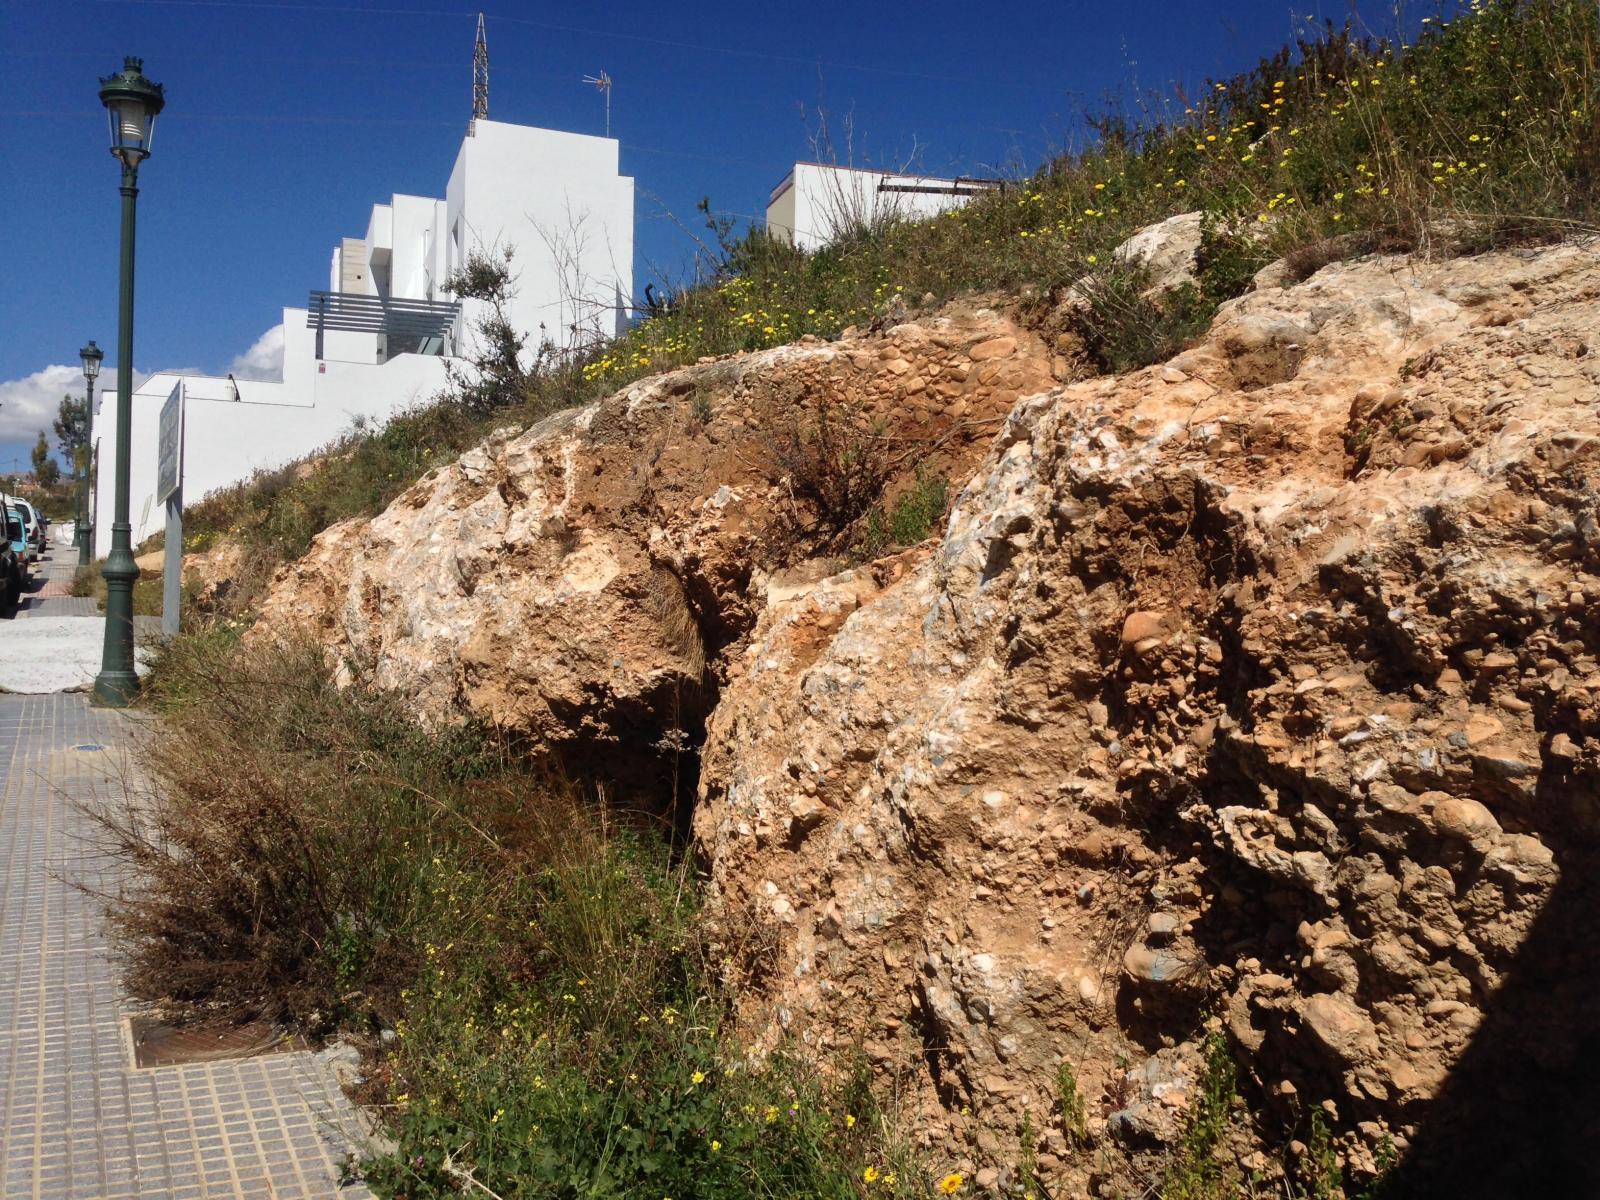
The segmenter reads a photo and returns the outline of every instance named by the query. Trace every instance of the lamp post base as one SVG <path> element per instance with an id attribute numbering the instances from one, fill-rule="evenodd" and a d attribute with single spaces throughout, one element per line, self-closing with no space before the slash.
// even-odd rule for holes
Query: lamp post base
<path id="1" fill-rule="evenodd" d="M 133 618 L 133 587 L 140 573 L 128 546 L 130 530 L 126 524 L 116 523 L 113 527 L 113 547 L 102 572 L 107 584 L 106 625 L 102 668 L 95 681 L 93 694 L 95 703 L 109 707 L 126 707 L 139 696 L 139 683 L 135 668 Z"/>
<path id="2" fill-rule="evenodd" d="M 103 671 L 96 677 L 91 700 L 97 706 L 113 708 L 124 708 L 133 704 L 140 694 L 140 684 L 136 673 L 120 671 L 111 672 Z"/>
<path id="3" fill-rule="evenodd" d="M 87 566 L 91 561 L 91 556 L 89 542 L 89 528 L 87 522 L 79 520 L 75 525 L 75 542 L 78 552 L 78 563 L 80 567 Z"/>

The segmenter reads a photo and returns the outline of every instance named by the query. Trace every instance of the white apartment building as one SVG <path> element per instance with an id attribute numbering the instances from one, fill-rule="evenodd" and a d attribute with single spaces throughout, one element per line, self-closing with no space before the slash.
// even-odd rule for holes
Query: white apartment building
<path id="1" fill-rule="evenodd" d="M 451 297 L 446 282 L 471 252 L 511 250 L 516 286 L 506 315 L 525 338 L 528 363 L 544 344 L 566 351 L 615 334 L 627 326 L 633 296 L 633 179 L 620 174 L 618 141 L 477 118 L 462 143 L 442 199 L 403 195 L 372 207 L 364 236 L 345 238 L 332 252 L 327 290 L 313 290 L 306 308 L 284 308 L 282 377 L 269 381 L 158 372 L 132 396 L 130 511 L 135 545 L 162 527 L 165 515 L 155 499 L 159 410 L 177 388 L 185 405 L 184 497 L 190 505 L 213 490 L 300 458 L 335 440 L 360 420 L 379 422 L 432 396 L 444 384 L 446 363 L 471 353 L 479 302 Z M 99 453 L 94 539 L 95 555 L 109 551 L 114 500 L 115 396 L 101 394 L 93 430 Z"/>
<path id="2" fill-rule="evenodd" d="M 815 250 L 849 234 L 891 219 L 924 219 L 966 204 L 974 196 L 998 188 L 998 181 L 966 178 L 946 178 L 801 162 L 770 193 L 766 219 L 769 232 L 807 250 Z"/>

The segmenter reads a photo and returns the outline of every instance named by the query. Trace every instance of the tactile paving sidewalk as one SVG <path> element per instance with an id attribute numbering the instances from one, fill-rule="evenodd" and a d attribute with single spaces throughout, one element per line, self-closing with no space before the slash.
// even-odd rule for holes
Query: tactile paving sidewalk
<path id="1" fill-rule="evenodd" d="M 136 1008 L 121 994 L 107 949 L 98 902 L 72 885 L 104 886 L 112 866 L 92 845 L 92 824 L 73 801 L 117 799 L 130 718 L 90 707 L 81 694 L 0 697 L 0 1156 L 0 1195 L 6 1200 L 237 1197 L 369 1197 L 363 1185 L 339 1185 L 342 1165 L 361 1132 L 354 1108 L 338 1089 L 325 1065 L 307 1052 L 291 1052 L 235 1061 L 133 1069 L 126 1017 Z"/>

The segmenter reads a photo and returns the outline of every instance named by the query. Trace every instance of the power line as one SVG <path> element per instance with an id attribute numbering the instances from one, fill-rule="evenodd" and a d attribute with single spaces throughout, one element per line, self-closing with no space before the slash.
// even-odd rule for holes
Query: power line
<path id="1" fill-rule="evenodd" d="M 263 124 L 372 125 L 450 128 L 458 128 L 458 121 L 346 116 L 291 116 L 256 114 L 186 113 L 181 116 L 186 120 Z M 723 164 L 771 169 L 773 165 L 770 160 L 755 160 L 678 150 L 627 141 L 621 141 L 620 148 L 627 152 L 682 158 Z M 103 120 L 103 113 L 88 109 L 75 110 L 0 110 L 0 118 L 15 119 L 38 119 Z"/>
<path id="2" fill-rule="evenodd" d="M 593 37 L 607 38 L 693 51 L 743 57 L 764 61 L 946 83 L 960 83 L 989 88 L 1007 88 L 1035 93 L 1059 89 L 1036 81 L 944 74 L 883 66 L 780 54 L 768 51 L 704 43 L 505 15 L 489 15 L 491 21 Z M 167 7 L 326 13 L 338 15 L 359 15 L 468 18 L 478 15 L 476 10 L 420 9 L 308 3 L 289 0 L 109 0 L 87 0 L 94 3 Z"/>

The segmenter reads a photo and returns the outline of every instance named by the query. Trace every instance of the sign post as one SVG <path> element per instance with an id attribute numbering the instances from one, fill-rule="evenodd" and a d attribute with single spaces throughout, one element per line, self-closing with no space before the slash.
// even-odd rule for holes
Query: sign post
<path id="1" fill-rule="evenodd" d="M 161 411 L 159 423 L 159 449 L 156 500 L 166 504 L 162 633 L 170 638 L 180 632 L 181 578 L 183 550 L 182 517 L 182 492 L 184 420 L 183 385 L 181 379 L 174 386 Z"/>

